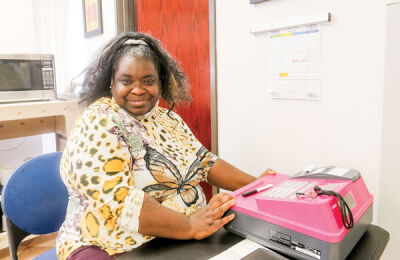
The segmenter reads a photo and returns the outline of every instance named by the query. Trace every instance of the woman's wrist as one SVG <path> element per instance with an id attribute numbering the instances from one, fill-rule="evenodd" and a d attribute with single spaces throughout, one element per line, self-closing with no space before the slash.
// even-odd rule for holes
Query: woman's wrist
<path id="1" fill-rule="evenodd" d="M 185 229 L 186 230 L 185 239 L 194 239 L 195 237 L 195 231 L 194 226 L 192 221 L 191 216 L 188 216 L 184 215 L 186 216 Z"/>

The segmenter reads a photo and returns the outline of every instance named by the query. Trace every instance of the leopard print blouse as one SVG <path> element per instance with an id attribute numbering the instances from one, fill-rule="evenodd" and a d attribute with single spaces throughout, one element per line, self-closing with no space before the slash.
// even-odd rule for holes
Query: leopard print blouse
<path id="1" fill-rule="evenodd" d="M 106 251 L 111 255 L 131 250 L 154 238 L 138 233 L 140 212 L 143 202 L 144 191 L 165 206 L 188 215 L 206 205 L 205 196 L 198 182 L 207 180 L 207 175 L 217 157 L 207 150 L 193 135 L 189 128 L 177 114 L 171 111 L 168 116 L 166 109 L 156 106 L 142 118 L 136 118 L 116 103 L 113 99 L 101 98 L 87 108 L 77 120 L 64 150 L 60 167 L 61 176 L 69 191 L 69 200 L 66 218 L 57 236 L 57 255 L 59 259 L 65 259 L 75 250 L 83 246 L 95 245 Z"/>

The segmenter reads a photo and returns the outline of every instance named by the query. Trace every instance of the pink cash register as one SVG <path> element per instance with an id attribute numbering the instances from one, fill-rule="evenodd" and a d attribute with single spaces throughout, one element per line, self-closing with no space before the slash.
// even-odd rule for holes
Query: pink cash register
<path id="1" fill-rule="evenodd" d="M 229 231 L 254 241 L 276 251 L 297 259 L 345 259 L 364 233 L 372 220 L 373 197 L 368 191 L 359 171 L 353 169 L 331 166 L 305 172 L 301 172 L 293 176 L 288 176 L 283 174 L 269 175 L 258 180 L 233 192 L 237 200 L 236 204 L 226 214 L 235 213 L 236 217 L 224 227 Z"/>

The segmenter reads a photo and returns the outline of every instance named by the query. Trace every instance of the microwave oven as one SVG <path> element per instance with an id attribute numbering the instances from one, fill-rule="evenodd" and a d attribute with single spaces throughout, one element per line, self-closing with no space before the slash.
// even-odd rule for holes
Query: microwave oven
<path id="1" fill-rule="evenodd" d="M 55 70 L 54 55 L 48 54 L 0 54 L 0 103 L 18 102 L 25 101 L 50 100 L 56 98 L 56 91 Z"/>

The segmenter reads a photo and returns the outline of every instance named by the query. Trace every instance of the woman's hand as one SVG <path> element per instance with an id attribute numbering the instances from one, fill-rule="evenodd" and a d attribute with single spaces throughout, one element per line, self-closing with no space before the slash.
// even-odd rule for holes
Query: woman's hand
<path id="1" fill-rule="evenodd" d="M 231 214 L 222 218 L 223 214 L 231 207 L 236 204 L 236 200 L 234 196 L 226 193 L 219 193 L 212 197 L 207 206 L 201 208 L 189 217 L 191 228 L 192 238 L 199 240 L 208 237 L 229 222 L 234 218 L 234 214 Z"/>
<path id="2" fill-rule="evenodd" d="M 271 169 L 268 169 L 264 171 L 258 178 L 259 178 L 269 175 L 275 175 L 276 173 L 276 171 Z"/>

